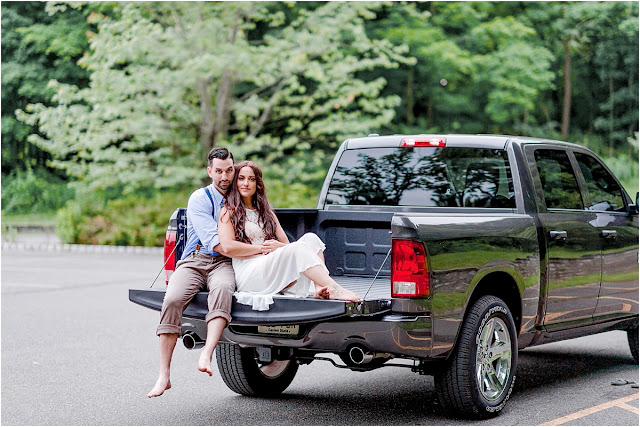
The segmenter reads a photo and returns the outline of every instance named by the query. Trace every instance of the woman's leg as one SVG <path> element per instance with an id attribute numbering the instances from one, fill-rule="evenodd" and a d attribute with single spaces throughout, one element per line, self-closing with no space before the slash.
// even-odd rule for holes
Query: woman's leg
<path id="1" fill-rule="evenodd" d="M 315 254 L 321 259 L 324 264 L 325 260 L 323 253 L 326 247 L 320 238 L 314 233 L 306 233 L 298 240 L 304 243 L 311 247 Z"/>
<path id="2" fill-rule="evenodd" d="M 341 287 L 338 283 L 333 280 L 320 265 L 316 265 L 307 269 L 302 273 L 312 281 L 316 288 L 316 297 L 320 296 L 322 299 L 325 295 L 327 299 L 354 301 L 362 301 L 361 297 L 354 293 Z"/>

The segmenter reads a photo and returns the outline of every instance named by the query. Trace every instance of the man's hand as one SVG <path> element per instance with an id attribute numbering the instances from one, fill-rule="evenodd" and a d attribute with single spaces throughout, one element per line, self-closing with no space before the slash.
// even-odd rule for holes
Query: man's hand
<path id="1" fill-rule="evenodd" d="M 262 245 L 262 252 L 265 256 L 266 255 L 272 252 L 281 247 L 285 246 L 286 244 L 274 239 L 270 239 L 265 241 Z"/>

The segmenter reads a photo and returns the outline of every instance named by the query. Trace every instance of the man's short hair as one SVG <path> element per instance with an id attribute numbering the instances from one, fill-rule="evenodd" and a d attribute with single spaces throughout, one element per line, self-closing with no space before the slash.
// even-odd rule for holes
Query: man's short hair
<path id="1" fill-rule="evenodd" d="M 232 154 L 228 149 L 221 147 L 216 147 L 211 150 L 208 155 L 208 163 L 210 167 L 214 158 L 225 160 L 231 157 L 231 160 L 235 162 Z"/>

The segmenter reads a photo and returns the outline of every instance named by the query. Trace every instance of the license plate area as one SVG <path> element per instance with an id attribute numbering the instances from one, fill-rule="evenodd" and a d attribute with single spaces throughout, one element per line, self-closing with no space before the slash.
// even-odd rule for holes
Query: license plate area
<path id="1" fill-rule="evenodd" d="M 299 325 L 275 325 L 273 326 L 258 326 L 258 333 L 267 334 L 277 335 L 296 336 L 299 334 L 300 329 Z"/>

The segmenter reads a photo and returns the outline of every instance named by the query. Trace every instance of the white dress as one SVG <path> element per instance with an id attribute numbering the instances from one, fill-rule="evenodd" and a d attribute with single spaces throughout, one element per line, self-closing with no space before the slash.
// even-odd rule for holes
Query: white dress
<path id="1" fill-rule="evenodd" d="M 319 265 L 329 274 L 328 270 L 318 255 L 325 250 L 325 245 L 318 236 L 312 233 L 307 233 L 297 241 L 280 248 L 266 255 L 260 254 L 247 258 L 232 258 L 235 275 L 237 290 L 234 294 L 239 303 L 252 306 L 252 310 L 266 311 L 273 302 L 272 296 L 276 294 L 297 297 L 308 297 L 313 295 L 315 290 L 314 283 L 301 273 L 311 267 Z M 258 214 L 256 210 L 246 209 L 246 215 L 245 232 L 252 244 L 260 245 L 266 240 L 263 228 L 258 222 Z M 296 283 L 287 288 L 294 280 Z"/>

